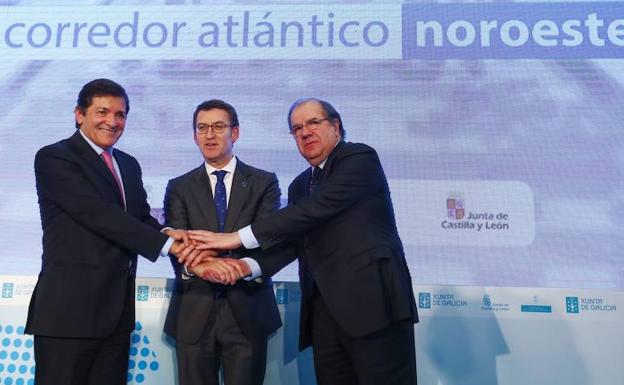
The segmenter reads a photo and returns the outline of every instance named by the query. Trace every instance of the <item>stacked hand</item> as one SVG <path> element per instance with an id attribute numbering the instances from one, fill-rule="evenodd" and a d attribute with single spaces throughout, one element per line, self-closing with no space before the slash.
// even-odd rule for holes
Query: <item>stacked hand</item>
<path id="1" fill-rule="evenodd" d="M 191 268 L 190 271 L 203 279 L 222 284 L 233 285 L 240 279 L 251 274 L 249 267 L 246 263 L 240 260 L 233 258 L 220 257 L 209 261 L 202 262 Z"/>
<path id="2" fill-rule="evenodd" d="M 198 249 L 236 249 L 243 245 L 237 232 L 231 233 L 217 233 L 201 230 L 190 230 L 188 233 L 190 239 L 199 243 Z"/>
<path id="3" fill-rule="evenodd" d="M 240 244 L 233 247 L 217 247 L 205 242 L 210 240 L 213 235 L 235 235 L 238 240 L 238 236 L 234 233 L 230 234 L 216 233 L 200 230 L 166 230 L 164 232 L 175 240 L 170 250 L 171 254 L 175 255 L 179 263 L 183 263 L 187 268 L 191 272 L 203 279 L 217 283 L 233 285 L 240 279 L 251 274 L 249 266 L 243 261 L 233 258 L 219 257 L 220 250 L 224 250 L 233 248 L 237 248 Z M 231 240 L 228 244 L 232 244 Z"/>

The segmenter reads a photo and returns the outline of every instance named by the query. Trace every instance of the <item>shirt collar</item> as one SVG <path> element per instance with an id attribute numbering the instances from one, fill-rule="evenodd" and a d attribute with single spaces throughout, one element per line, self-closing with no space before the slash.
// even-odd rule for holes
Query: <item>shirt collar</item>
<path id="1" fill-rule="evenodd" d="M 204 162 L 205 168 L 208 175 L 211 175 L 214 171 L 223 170 L 228 172 L 229 173 L 234 173 L 236 167 L 237 161 L 237 159 L 234 155 L 230 161 L 230 162 L 220 169 L 218 169 L 210 165 L 206 162 Z"/>
<path id="2" fill-rule="evenodd" d="M 324 167 L 328 159 L 327 157 L 326 159 L 317 166 L 318 167 L 322 170 Z M 339 138 L 334 147 L 335 150 L 335 148 L 342 140 L 342 138 Z M 313 169 L 316 167 L 310 167 Z"/>
<path id="3" fill-rule="evenodd" d="M 113 149 L 112 147 L 107 150 L 104 149 L 97 145 L 91 140 L 90 140 L 82 130 L 83 129 L 79 129 L 79 132 L 81 135 L 90 146 L 99 156 L 105 151 L 109 152 L 112 156 Z"/>

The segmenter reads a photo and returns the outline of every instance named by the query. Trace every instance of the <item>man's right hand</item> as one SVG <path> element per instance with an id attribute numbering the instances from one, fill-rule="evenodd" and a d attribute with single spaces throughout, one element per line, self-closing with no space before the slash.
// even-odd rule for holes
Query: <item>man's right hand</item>
<path id="1" fill-rule="evenodd" d="M 203 262 L 188 270 L 194 274 L 205 280 L 208 280 L 215 283 L 233 285 L 240 279 L 250 274 L 250 270 L 246 263 L 240 260 L 229 258 L 217 258 L 207 262 Z"/>
<path id="2" fill-rule="evenodd" d="M 172 245 L 169 252 L 175 256 L 181 264 L 182 263 L 188 260 L 192 261 L 196 264 L 204 262 L 211 261 L 217 258 L 218 254 L 216 250 L 207 249 L 203 250 L 197 249 L 193 243 L 187 245 L 182 240 L 175 240 Z"/>
<path id="3" fill-rule="evenodd" d="M 187 246 L 193 242 L 190 239 L 186 230 L 176 229 L 167 229 L 162 231 L 163 233 L 172 238 L 175 240 L 181 241 Z"/>

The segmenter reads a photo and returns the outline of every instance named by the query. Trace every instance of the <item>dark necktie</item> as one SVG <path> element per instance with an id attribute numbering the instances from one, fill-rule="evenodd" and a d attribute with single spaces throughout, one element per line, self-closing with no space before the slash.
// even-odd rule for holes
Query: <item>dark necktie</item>
<path id="1" fill-rule="evenodd" d="M 214 198 L 216 211 L 218 222 L 218 231 L 223 233 L 227 209 L 227 199 L 226 190 L 224 182 L 224 178 L 227 173 L 225 170 L 218 170 L 211 173 L 217 177 Z M 226 287 L 222 284 L 211 284 L 213 292 L 213 296 L 215 299 L 224 298 Z"/>
<path id="2" fill-rule="evenodd" d="M 303 271 L 303 288 L 304 286 L 303 294 L 308 300 L 318 293 L 318 290 L 315 283 L 312 272 L 309 269 L 307 261 L 307 255 L 303 253 L 300 260 L 300 267 Z M 320 167 L 316 166 L 311 171 L 309 186 L 309 195 L 311 195 L 318 189 L 322 170 Z M 304 243 L 306 244 L 305 249 L 308 249 L 309 238 L 306 235 L 304 238 Z"/>
<path id="3" fill-rule="evenodd" d="M 227 210 L 227 198 L 225 186 L 224 182 L 224 178 L 228 171 L 222 170 L 218 170 L 220 171 L 215 171 L 211 174 L 216 175 L 217 179 L 215 190 L 214 198 L 216 211 L 218 222 L 218 231 L 223 233 L 224 228 Z"/>
<path id="4" fill-rule="evenodd" d="M 312 174 L 310 180 L 309 188 L 309 192 L 310 196 L 319 186 L 319 183 L 322 170 L 320 167 L 316 166 L 311 172 Z"/>

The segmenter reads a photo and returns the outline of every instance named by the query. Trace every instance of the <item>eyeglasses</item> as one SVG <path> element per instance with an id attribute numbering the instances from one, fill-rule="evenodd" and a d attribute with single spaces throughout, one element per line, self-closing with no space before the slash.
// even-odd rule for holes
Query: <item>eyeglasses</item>
<path id="1" fill-rule="evenodd" d="M 290 134 L 297 138 L 301 137 L 303 134 L 303 127 L 307 128 L 310 130 L 315 130 L 319 128 L 322 122 L 330 120 L 329 118 L 313 118 L 308 120 L 301 125 L 292 125 L 291 127 Z"/>
<path id="2" fill-rule="evenodd" d="M 195 132 L 200 135 L 204 135 L 209 133 L 208 132 L 212 129 L 212 130 L 215 134 L 222 134 L 228 127 L 232 126 L 223 122 L 215 122 L 217 123 L 209 124 L 205 124 L 201 123 L 196 126 L 195 128 Z"/>

